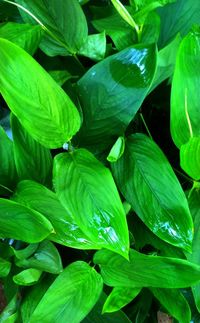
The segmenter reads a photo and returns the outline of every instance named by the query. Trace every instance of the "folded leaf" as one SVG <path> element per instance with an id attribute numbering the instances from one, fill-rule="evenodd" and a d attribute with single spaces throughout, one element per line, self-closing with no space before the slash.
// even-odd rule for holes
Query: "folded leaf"
<path id="1" fill-rule="evenodd" d="M 200 84 L 200 70 L 196 67 L 200 65 L 200 31 L 196 30 L 189 33 L 182 41 L 179 48 L 176 60 L 175 70 L 172 82 L 171 98 L 171 102 L 170 125 L 172 138 L 175 144 L 178 148 L 187 143 L 191 137 L 196 136 L 196 137 L 200 136 L 200 130 L 199 126 L 200 120 L 200 107 L 199 109 L 200 94 L 199 90 Z"/>
<path id="2" fill-rule="evenodd" d="M 187 143 L 181 146 L 180 151 L 180 165 L 183 170 L 191 177 L 195 180 L 199 180 L 200 178 L 200 137 L 192 137 Z"/>
<path id="3" fill-rule="evenodd" d="M 131 205 L 134 210 L 141 219 L 153 233 L 163 240 L 175 246 L 183 248 L 190 251 L 193 235 L 193 225 L 191 216 L 186 198 L 180 184 L 173 171 L 171 166 L 163 153 L 153 140 L 142 134 L 131 135 L 127 140 L 124 154 L 117 162 L 112 164 L 112 170 L 118 186 L 125 198 Z"/>
<path id="4" fill-rule="evenodd" d="M 53 230 L 51 223 L 43 216 L 39 213 L 18 203 L 5 199 L 0 198 L 0 238 L 12 238 L 17 240 L 21 240 L 29 243 L 33 243 L 41 241 L 49 235 Z"/>
<path id="5" fill-rule="evenodd" d="M 13 276 L 13 281 L 18 285 L 26 286 L 30 286 L 37 283 L 41 276 L 42 272 L 39 270 L 30 268 L 30 269 L 25 270 L 19 273 L 18 274 Z"/>
<path id="6" fill-rule="evenodd" d="M 49 148 L 56 148 L 61 147 L 65 142 L 69 141 L 78 130 L 80 125 L 80 118 L 77 110 L 72 101 L 56 82 L 50 76 L 33 58 L 22 49 L 10 42 L 4 39 L 0 39 L 0 45 L 1 49 L 0 54 L 0 91 L 12 112 L 17 116 L 22 125 L 36 141 Z"/>
<path id="7" fill-rule="evenodd" d="M 101 293 L 103 285 L 101 277 L 97 272 L 86 263 L 79 261 L 70 264 L 55 280 L 44 295 L 30 318 L 30 323 L 41 322 L 46 323 L 58 321 L 59 322 L 68 322 L 79 323 L 90 311 L 97 301 Z"/>
<path id="8" fill-rule="evenodd" d="M 115 143 L 110 151 L 108 156 L 107 159 L 110 162 L 115 162 L 123 155 L 125 147 L 125 142 L 124 137 L 119 137 Z"/>
<path id="9" fill-rule="evenodd" d="M 13 197 L 11 199 L 31 208 L 45 216 L 52 224 L 54 228 L 55 232 L 48 237 L 51 240 L 69 247 L 81 249 L 99 249 L 101 245 L 92 242 L 86 235 L 78 226 L 74 220 L 69 214 L 59 200 L 55 193 L 49 190 L 45 187 L 35 182 L 31 181 L 23 181 L 18 183 L 17 188 Z"/>
<path id="10" fill-rule="evenodd" d="M 149 89 L 154 75 L 156 63 L 156 52 L 155 45 L 137 45 L 128 48 L 114 55 L 110 56 L 92 67 L 78 82 L 78 90 L 84 118 L 82 127 L 78 135 L 77 140 L 86 147 L 92 145 L 98 146 L 103 143 L 106 148 L 111 143 L 116 136 L 122 135 L 124 131 L 139 109 Z"/>
<path id="11" fill-rule="evenodd" d="M 129 245 L 129 240 L 127 224 L 124 209 L 110 171 L 102 164 L 88 151 L 84 149 L 79 149 L 69 153 L 64 153 L 57 155 L 54 159 L 54 169 L 53 173 L 55 189 L 60 200 L 66 210 L 79 226 L 82 231 L 95 243 L 100 243 L 102 247 L 107 248 L 127 257 Z"/>
<path id="12" fill-rule="evenodd" d="M 0 258 L 0 277 L 4 277 L 8 275 L 10 271 L 11 267 L 11 263 L 8 261 L 2 258 Z"/>
<path id="13" fill-rule="evenodd" d="M 165 289 L 151 288 L 151 291 L 153 294 L 159 301 L 164 308 L 168 311 L 171 316 L 178 320 L 178 322 L 182 323 L 186 323 L 190 322 L 191 318 L 191 313 L 189 305 L 187 301 L 180 291 L 176 289 Z"/>
<path id="14" fill-rule="evenodd" d="M 150 256 L 139 253 L 131 248 L 130 253 L 130 262 L 119 255 L 107 250 L 103 250 L 96 252 L 94 259 L 94 263 L 99 265 L 101 270 L 101 274 L 105 283 L 110 286 L 117 287 L 148 287 L 171 288 L 181 288 L 193 286 L 200 281 L 200 267 L 192 263 L 185 260 L 173 258 L 156 256 Z"/>
<path id="15" fill-rule="evenodd" d="M 14 145 L 14 154 L 17 171 L 20 180 L 27 179 L 31 179 L 47 185 L 51 186 L 52 166 L 52 158 L 50 150 L 46 148 L 32 138 L 29 134 L 14 115 L 12 115 L 11 119 L 11 123 Z"/>
<path id="16" fill-rule="evenodd" d="M 30 54 L 33 55 L 38 47 L 39 44 L 43 35 L 43 31 L 41 27 L 42 26 L 36 25 L 38 26 L 32 26 L 28 24 L 20 24 L 12 22 L 9 22 L 4 24 L 0 25 L 0 38 L 4 38 L 14 43 L 20 47 L 21 47 Z"/>

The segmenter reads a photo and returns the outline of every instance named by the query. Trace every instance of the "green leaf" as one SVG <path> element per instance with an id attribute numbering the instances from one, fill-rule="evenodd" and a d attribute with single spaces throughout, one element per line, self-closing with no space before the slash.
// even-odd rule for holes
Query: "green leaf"
<path id="1" fill-rule="evenodd" d="M 87 41 L 83 44 L 79 50 L 78 54 L 81 55 L 88 57 L 96 61 L 102 60 L 104 58 L 106 50 L 106 42 L 105 31 L 102 32 L 102 33 L 91 35 L 88 36 Z"/>
<path id="2" fill-rule="evenodd" d="M 108 161 L 112 163 L 113 162 L 115 162 L 123 155 L 125 147 L 125 142 L 124 137 L 120 136 L 115 143 L 111 149 L 107 158 Z"/>
<path id="3" fill-rule="evenodd" d="M 187 323 L 191 321 L 191 313 L 189 305 L 185 298 L 179 290 L 175 289 L 166 289 L 152 288 L 150 289 L 153 294 L 159 301 L 164 308 L 168 311 L 171 316 L 178 320 L 178 322 L 183 323 Z"/>
<path id="4" fill-rule="evenodd" d="M 6 199 L 0 198 L 0 238 L 12 238 L 17 240 L 21 240 L 30 243 L 35 243 L 41 241 L 49 235 L 53 230 L 51 223 L 43 216 L 37 212 L 20 204 Z"/>
<path id="5" fill-rule="evenodd" d="M 82 321 L 96 303 L 101 293 L 103 285 L 101 277 L 97 272 L 86 263 L 78 260 L 77 262 L 70 264 L 55 280 L 44 295 L 30 318 L 30 323 L 40 322 L 47 323 L 55 321 L 55 319 L 60 322 L 70 321 L 74 323 Z M 48 311 L 50 307 L 52 311 Z"/>
<path id="6" fill-rule="evenodd" d="M 142 28 L 141 34 L 140 38 L 141 38 L 140 42 L 143 43 L 148 44 L 157 43 L 159 37 L 160 29 L 160 19 L 159 15 L 155 12 L 153 11 L 148 14 L 145 20 L 144 25 Z M 159 59 L 159 54 L 158 57 Z M 157 71 L 156 72 L 157 74 Z"/>
<path id="7" fill-rule="evenodd" d="M 9 274 L 11 267 L 11 263 L 8 261 L 2 258 L 0 258 L 0 277 L 5 277 Z"/>
<path id="8" fill-rule="evenodd" d="M 18 120 L 13 114 L 11 117 L 11 125 L 13 137 L 14 145 L 14 154 L 17 171 L 20 180 L 27 179 L 31 179 L 44 184 L 51 186 L 52 166 L 52 158 L 50 150 L 41 145 L 36 141 L 32 137 L 23 127 Z"/>
<path id="9" fill-rule="evenodd" d="M 17 259 L 22 260 L 27 258 L 31 256 L 37 249 L 39 245 L 40 244 L 36 243 L 34 244 L 29 244 L 26 248 L 22 249 L 19 249 L 19 250 L 12 247 L 11 246 L 12 250 L 12 251 L 14 255 Z"/>
<path id="10" fill-rule="evenodd" d="M 0 27 L 0 38 L 4 38 L 14 43 L 20 47 L 21 47 L 31 55 L 33 55 L 37 49 L 43 35 L 43 30 L 42 32 L 41 26 L 32 26 L 28 24 L 20 24 L 12 22 L 7 22 L 9 23 L 1 24 Z"/>
<path id="11" fill-rule="evenodd" d="M 63 271 L 62 262 L 59 253 L 55 246 L 49 241 L 45 241 L 41 242 L 35 253 L 30 257 L 25 259 L 21 259 L 16 261 L 16 265 L 19 267 L 28 268 L 32 268 L 40 270 L 38 271 L 43 271 L 48 272 L 54 274 L 58 274 Z"/>
<path id="12" fill-rule="evenodd" d="M 180 165 L 183 170 L 191 177 L 195 180 L 200 180 L 200 167 L 199 163 L 200 151 L 200 137 L 193 137 L 189 139 L 189 140 L 186 144 L 182 145 L 180 149 Z"/>
<path id="13" fill-rule="evenodd" d="M 187 201 L 184 193 L 178 180 L 175 175 L 171 166 L 163 153 L 153 140 L 142 134 L 134 134 L 127 139 L 125 151 L 123 155 L 117 162 L 112 164 L 113 173 L 118 186 L 125 198 L 131 205 L 133 209 L 150 230 L 161 239 L 175 246 L 183 248 L 190 251 L 193 235 L 193 224 Z"/>
<path id="14" fill-rule="evenodd" d="M 2 127 L 0 127 L 0 159 L 1 163 L 0 172 L 0 193 L 1 195 L 5 195 L 9 194 L 12 189 L 14 188 L 15 184 L 17 181 L 17 176 L 14 158 L 13 145 L 12 141 L 9 139 Z"/>
<path id="15" fill-rule="evenodd" d="M 105 283 L 110 286 L 117 287 L 147 287 L 170 288 L 181 288 L 193 286 L 200 281 L 200 267 L 192 263 L 185 260 L 173 258 L 165 257 L 144 255 L 130 248 L 130 256 L 129 261 L 119 255 L 107 250 L 103 250 L 97 251 L 94 257 L 94 263 L 99 265 L 101 270 L 101 274 Z"/>
<path id="16" fill-rule="evenodd" d="M 33 15 L 37 17 L 40 21 L 50 32 L 49 34 L 42 43 L 41 47 L 45 52 L 51 56 L 58 55 L 67 55 L 67 52 L 74 54 L 78 52 L 78 51 L 86 40 L 88 32 L 87 23 L 85 16 L 80 5 L 77 0 L 64 0 L 58 1 L 54 0 L 50 0 L 47 2 L 44 0 L 29 0 L 28 2 L 24 0 L 17 0 L 16 2 L 21 5 L 25 8 L 29 10 Z M 31 16 L 24 12 L 25 11 L 19 10 L 25 22 L 32 23 L 37 23 Z M 66 53 L 63 53 L 64 49 Z"/>
<path id="17" fill-rule="evenodd" d="M 200 72 L 197 67 L 200 63 L 200 33 L 196 31 L 189 33 L 182 41 L 179 48 L 177 56 L 175 70 L 172 83 L 171 98 L 171 102 L 170 125 L 172 138 L 175 144 L 178 148 L 187 143 L 192 136 L 200 136 L 200 130 L 199 125 L 200 119 L 199 106 L 200 94 L 199 90 L 200 82 Z"/>
<path id="18" fill-rule="evenodd" d="M 0 84 L 0 90 L 8 106 L 17 117 L 22 125 L 36 141 L 49 148 L 56 148 L 61 147 L 65 142 L 69 141 L 78 130 L 80 126 L 80 118 L 77 110 L 73 103 L 64 91 L 56 83 L 49 75 L 32 57 L 19 47 L 4 39 L 0 39 L 0 71 L 1 75 Z"/>
<path id="19" fill-rule="evenodd" d="M 20 295 L 16 294 L 14 296 L 9 302 L 4 309 L 0 315 L 0 322 L 3 323 L 11 323 L 16 321 L 14 320 L 13 319 L 13 315 L 15 319 L 15 317 L 16 313 L 15 313 L 17 309 L 19 301 L 19 296 Z"/>
<path id="20" fill-rule="evenodd" d="M 55 232 L 47 238 L 51 240 L 69 247 L 81 249 L 98 249 L 102 246 L 92 242 L 83 232 L 78 226 L 74 220 L 62 205 L 58 199 L 57 195 L 45 187 L 35 182 L 31 181 L 23 181 L 17 184 L 17 188 L 13 197 L 12 198 L 16 201 L 28 207 L 29 207 L 42 214 L 51 222 L 54 228 Z"/>
<path id="21" fill-rule="evenodd" d="M 122 18 L 133 28 L 137 31 L 137 33 L 139 32 L 139 28 L 133 18 L 123 4 L 118 0 L 111 0 L 112 3 Z"/>
<path id="22" fill-rule="evenodd" d="M 49 71 L 49 73 L 54 80 L 61 86 L 67 81 L 73 77 L 68 71 L 64 70 L 51 70 L 53 71 Z"/>
<path id="23" fill-rule="evenodd" d="M 88 151 L 84 149 L 79 149 L 69 153 L 64 153 L 57 155 L 54 159 L 54 171 L 53 169 L 54 184 L 58 197 L 68 213 L 73 218 L 80 228 L 94 243 L 98 243 L 102 247 L 107 248 L 127 257 L 129 245 L 129 239 L 126 218 L 123 206 L 110 171 L 102 164 Z"/>
<path id="24" fill-rule="evenodd" d="M 194 235 L 192 247 L 192 253 L 187 253 L 186 255 L 188 260 L 200 266 L 199 240 L 200 242 L 200 192 L 198 188 L 197 189 L 193 189 L 191 193 L 188 198 L 189 205 L 191 213 L 193 218 L 194 224 Z M 196 306 L 199 312 L 200 312 L 200 283 L 199 283 L 191 288 L 193 289 L 192 290 Z"/>
<path id="25" fill-rule="evenodd" d="M 137 45 L 114 55 L 110 56 L 94 66 L 79 80 L 78 85 L 79 96 L 82 106 L 84 119 L 82 127 L 78 135 L 78 140 L 86 146 L 93 145 L 97 146 L 103 142 L 108 146 L 110 142 L 113 142 L 113 137 L 122 135 L 126 128 L 137 112 L 141 105 L 147 93 L 152 81 L 154 75 L 156 62 L 156 53 L 154 45 Z"/>
<path id="26" fill-rule="evenodd" d="M 127 305 L 129 303 L 140 293 L 141 289 L 142 288 L 128 288 L 124 289 L 124 287 L 114 287 L 112 291 L 107 298 L 105 303 L 103 307 L 103 313 L 111 313 L 119 310 L 123 307 Z"/>
<path id="27" fill-rule="evenodd" d="M 13 281 L 18 285 L 26 286 L 30 286 L 37 283 L 41 276 L 42 272 L 39 270 L 30 268 L 30 269 L 25 270 L 19 273 L 18 274 L 13 276 Z"/>

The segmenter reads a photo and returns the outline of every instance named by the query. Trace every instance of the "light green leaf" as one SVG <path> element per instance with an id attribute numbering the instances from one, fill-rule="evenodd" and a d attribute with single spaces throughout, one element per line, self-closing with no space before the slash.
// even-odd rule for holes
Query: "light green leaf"
<path id="1" fill-rule="evenodd" d="M 153 294 L 159 301 L 164 308 L 168 311 L 171 316 L 178 320 L 179 323 L 187 323 L 191 321 L 191 313 L 189 305 L 185 298 L 179 290 L 175 289 L 166 289 L 152 288 L 150 289 Z"/>
<path id="2" fill-rule="evenodd" d="M 136 23 L 133 18 L 123 4 L 118 0 L 111 0 L 112 3 L 120 15 L 131 27 L 135 29 L 137 33 L 139 32 L 139 28 L 137 24 Z"/>
<path id="3" fill-rule="evenodd" d="M 21 259 L 16 261 L 16 265 L 19 267 L 28 268 L 32 268 L 51 273 L 55 274 L 59 274 L 63 270 L 62 263 L 59 253 L 55 246 L 49 241 L 44 241 L 42 242 L 41 242 L 35 253 L 28 258 L 24 259 Z"/>
<path id="4" fill-rule="evenodd" d="M 177 178 L 172 168 L 167 159 L 155 142 L 143 134 L 134 134 L 129 137 L 126 142 L 126 148 L 124 154 L 117 162 L 112 164 L 113 173 L 118 186 L 125 198 L 131 205 L 133 209 L 150 230 L 161 239 L 175 246 L 183 248 L 190 251 L 193 237 L 193 224 L 187 201 L 185 195 Z"/>
<path id="5" fill-rule="evenodd" d="M 0 27 L 0 38 L 4 38 L 14 43 L 20 47 L 21 47 L 31 55 L 33 55 L 37 49 L 43 35 L 43 31 L 40 26 L 34 26 L 27 24 L 20 24 L 12 22 L 7 22 L 9 23 L 1 24 Z"/>
<path id="6" fill-rule="evenodd" d="M 34 244 L 30 244 L 26 247 L 23 249 L 19 249 L 19 250 L 14 248 L 14 247 L 11 246 L 12 249 L 11 249 L 14 255 L 17 259 L 22 260 L 27 258 L 31 256 L 37 249 L 39 245 L 40 244 L 36 243 Z"/>
<path id="7" fill-rule="evenodd" d="M 30 318 L 30 323 L 41 322 L 45 323 L 54 322 L 59 322 L 63 323 L 67 321 L 75 323 L 79 323 L 90 311 L 97 301 L 101 293 L 103 285 L 101 276 L 92 268 L 86 263 L 79 261 L 70 264 L 55 280 L 44 295 Z M 48 311 L 50 307 L 51 311 Z"/>
<path id="8" fill-rule="evenodd" d="M 11 140 L 8 137 L 2 127 L 0 127 L 0 159 L 1 163 L 0 172 L 0 194 L 3 195 L 7 195 L 11 193 L 17 181 L 17 176 L 14 158 L 13 144 Z"/>
<path id="9" fill-rule="evenodd" d="M 107 298 L 105 303 L 103 307 L 103 313 L 111 313 L 119 310 L 128 304 L 140 293 L 141 289 L 142 288 L 128 288 L 124 289 L 124 287 L 114 287 L 112 291 Z"/>
<path id="10" fill-rule="evenodd" d="M 50 150 L 46 148 L 32 138 L 29 134 L 13 114 L 11 117 L 11 125 L 13 137 L 14 145 L 14 154 L 17 171 L 20 180 L 27 179 L 31 179 L 44 184 L 51 186 L 52 168 L 52 158 Z"/>
<path id="11" fill-rule="evenodd" d="M 107 158 L 108 161 L 111 162 L 115 162 L 123 155 L 125 147 L 125 141 L 124 137 L 120 136 L 115 143 L 111 149 Z"/>
<path id="12" fill-rule="evenodd" d="M 191 177 L 195 180 L 200 180 L 200 137 L 193 137 L 189 139 L 189 140 L 186 144 L 182 145 L 180 149 L 180 165 L 183 170 Z"/>
<path id="13" fill-rule="evenodd" d="M 13 281 L 18 285 L 26 286 L 30 286 L 36 284 L 40 278 L 42 273 L 40 270 L 30 268 L 30 269 L 25 270 L 21 272 L 16 275 L 13 276 Z"/>
<path id="14" fill-rule="evenodd" d="M 170 288 L 185 288 L 194 285 L 200 281 L 200 267 L 192 263 L 185 260 L 167 257 L 151 256 L 142 254 L 130 248 L 130 254 L 129 261 L 119 255 L 107 250 L 103 250 L 97 251 L 94 257 L 94 263 L 99 265 L 101 270 L 101 274 L 105 283 L 110 286 L 117 287 L 147 287 Z"/>
<path id="15" fill-rule="evenodd" d="M 102 164 L 88 151 L 84 149 L 79 149 L 69 153 L 64 153 L 57 155 L 54 159 L 54 163 L 53 178 L 55 189 L 60 200 L 66 210 L 79 226 L 82 231 L 95 243 L 114 251 L 126 257 L 129 249 L 129 238 L 125 212 L 113 179 L 109 170 Z"/>
<path id="16" fill-rule="evenodd" d="M 49 148 L 56 148 L 61 147 L 65 142 L 70 140 L 80 127 L 80 118 L 77 110 L 72 101 L 62 89 L 34 59 L 22 49 L 10 42 L 4 39 L 0 39 L 0 45 L 1 49 L 0 54 L 0 91 L 9 107 L 18 118 L 22 125 L 36 141 Z"/>
<path id="17" fill-rule="evenodd" d="M 101 60 L 104 58 L 106 50 L 106 42 L 105 31 L 103 31 L 103 32 L 99 34 L 89 35 L 86 42 L 85 42 L 79 50 L 78 54 L 81 55 L 88 57 L 96 61 Z"/>
<path id="18" fill-rule="evenodd" d="M 62 205 L 58 199 L 55 193 L 49 190 L 45 187 L 35 182 L 31 181 L 23 181 L 17 184 L 17 188 L 13 197 L 12 198 L 16 201 L 28 207 L 29 207 L 42 214 L 51 222 L 54 228 L 55 232 L 48 237 L 51 240 L 69 247 L 81 249 L 98 249 L 102 246 L 92 242 L 78 226 L 74 220 Z"/>
<path id="19" fill-rule="evenodd" d="M 58 1 L 54 0 L 50 0 L 47 2 L 44 0 L 29 0 L 28 2 L 24 0 L 17 0 L 16 2 L 21 5 L 25 8 L 29 10 L 50 32 L 45 38 L 41 45 L 42 50 L 51 56 L 58 55 L 67 55 L 67 51 L 74 55 L 78 51 L 86 40 L 88 32 L 87 23 L 85 16 L 80 5 L 77 0 L 64 0 Z M 31 16 L 24 12 L 25 11 L 19 10 L 25 22 L 32 23 L 37 23 Z"/>
<path id="20" fill-rule="evenodd" d="M 200 84 L 200 70 L 196 67 L 200 65 L 200 32 L 196 31 L 189 33 L 182 41 L 179 48 L 177 56 L 175 70 L 172 83 L 171 98 L 171 102 L 170 125 L 172 138 L 175 144 L 179 148 L 189 141 L 190 137 L 195 136 L 200 136 L 200 130 L 199 126 L 200 120 L 200 111 L 199 106 L 200 94 L 199 90 Z"/>
<path id="21" fill-rule="evenodd" d="M 9 274 L 11 267 L 11 263 L 8 261 L 2 258 L 0 258 L 0 277 L 5 277 Z"/>
<path id="22" fill-rule="evenodd" d="M 84 142 L 84 147 L 93 145 L 98 146 L 103 143 L 107 146 L 111 143 L 116 136 L 122 135 L 126 128 L 137 112 L 141 105 L 149 89 L 154 75 L 156 62 L 156 50 L 154 45 L 136 45 L 114 55 L 110 56 L 92 67 L 78 82 L 78 88 L 80 100 L 82 106 L 84 119 L 82 127 L 78 135 L 78 140 L 83 144 Z"/>
<path id="23" fill-rule="evenodd" d="M 21 240 L 29 243 L 33 243 L 41 241 L 49 235 L 53 230 L 51 223 L 43 216 L 39 213 L 18 203 L 11 201 L 6 199 L 0 198 L 0 238 L 12 238 L 17 240 Z"/>

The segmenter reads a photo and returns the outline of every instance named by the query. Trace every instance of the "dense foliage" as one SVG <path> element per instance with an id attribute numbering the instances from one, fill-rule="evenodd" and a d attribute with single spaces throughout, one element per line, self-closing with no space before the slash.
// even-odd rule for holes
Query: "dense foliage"
<path id="1" fill-rule="evenodd" d="M 200 90 L 200 0 L 17 0 L 13 1 L 3 0 L 0 4 L 0 201 L 0 279 L 1 307 L 0 322 L 35 323 L 47 323 L 110 322 L 115 323 L 142 322 L 156 322 L 164 313 L 179 323 L 200 322 Z"/>

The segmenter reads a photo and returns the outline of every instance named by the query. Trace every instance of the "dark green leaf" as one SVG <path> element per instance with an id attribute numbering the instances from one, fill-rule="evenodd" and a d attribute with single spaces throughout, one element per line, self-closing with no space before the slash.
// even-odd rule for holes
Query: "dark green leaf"
<path id="1" fill-rule="evenodd" d="M 64 70 L 52 70 L 54 71 L 49 71 L 49 73 L 54 80 L 61 86 L 68 80 L 71 78 L 72 78 L 72 76 L 68 71 Z"/>
<path id="2" fill-rule="evenodd" d="M 125 141 L 124 137 L 120 136 L 115 143 L 111 149 L 107 158 L 108 161 L 111 162 L 115 162 L 123 155 L 125 147 Z"/>
<path id="3" fill-rule="evenodd" d="M 95 243 L 114 251 L 126 257 L 128 252 L 129 244 L 128 230 L 126 220 L 124 209 L 110 171 L 102 164 L 88 151 L 84 149 L 78 149 L 71 153 L 65 153 L 57 155 L 54 160 L 54 169 L 53 173 L 55 189 L 61 202 L 69 214 L 75 221 L 83 232 Z"/>
<path id="4" fill-rule="evenodd" d="M 179 48 L 177 56 L 175 70 L 172 83 L 170 124 L 172 139 L 178 148 L 187 143 L 191 137 L 200 135 L 200 130 L 199 126 L 200 120 L 199 106 L 200 94 L 199 90 L 200 84 L 200 70 L 196 67 L 200 65 L 200 32 L 195 31 L 189 33 L 182 41 Z"/>
<path id="5" fill-rule="evenodd" d="M 55 280 L 44 295 L 44 296 L 39 303 L 30 319 L 30 323 L 41 322 L 46 323 L 58 321 L 63 322 L 70 321 L 68 322 L 79 323 L 88 314 L 97 301 L 101 293 L 103 284 L 101 277 L 94 269 L 84 262 L 79 261 L 69 265 Z M 48 311 L 50 307 L 51 311 Z"/>
<path id="6" fill-rule="evenodd" d="M 114 287 L 112 291 L 108 297 L 107 298 L 105 303 L 103 307 L 103 313 L 105 313 L 114 312 L 119 310 L 123 307 L 127 305 L 129 303 L 140 293 L 141 289 L 142 288 L 128 288 L 124 289 L 124 287 Z"/>
<path id="7" fill-rule="evenodd" d="M 43 216 L 39 213 L 18 203 L 5 199 L 0 198 L 0 238 L 11 238 L 24 241 L 26 242 L 33 243 L 41 241 L 50 234 L 53 230 L 51 223 Z"/>
<path id="8" fill-rule="evenodd" d="M 14 187 L 17 180 L 17 176 L 15 164 L 14 159 L 13 145 L 12 141 L 8 138 L 5 132 L 1 126 L 0 129 L 0 161 L 1 165 L 0 170 L 0 194 L 9 194 L 10 192 Z"/>
<path id="9" fill-rule="evenodd" d="M 85 42 L 79 50 L 78 54 L 81 55 L 88 57 L 96 61 L 101 60 L 104 58 L 106 50 L 106 42 L 105 31 L 101 32 L 103 33 L 93 35 L 89 35 L 86 42 Z"/>
<path id="10" fill-rule="evenodd" d="M 151 291 L 153 294 L 170 314 L 170 315 L 178 320 L 178 322 L 182 323 L 186 323 L 190 322 L 191 318 L 191 313 L 189 305 L 185 298 L 179 290 L 175 289 L 165 289 L 151 288 Z"/>
<path id="11" fill-rule="evenodd" d="M 16 117 L 12 114 L 11 120 L 11 124 L 14 143 L 14 154 L 17 171 L 20 180 L 27 179 L 31 179 L 44 184 L 51 186 L 52 166 L 52 159 L 51 155 L 50 150 L 46 148 L 33 139 L 30 135 L 20 123 Z"/>
<path id="12" fill-rule="evenodd" d="M 0 55 L 0 71 L 1 75 L 0 82 L 0 90 L 6 102 L 12 111 L 18 118 L 20 122 L 33 138 L 48 148 L 55 148 L 60 147 L 74 135 L 78 131 L 80 124 L 80 118 L 77 110 L 73 103 L 67 95 L 53 79 L 49 75 L 32 57 L 19 47 L 4 39 L 0 39 L 0 44 L 1 48 Z"/>
<path id="13" fill-rule="evenodd" d="M 30 286 L 36 284 L 40 278 L 42 273 L 40 270 L 30 268 L 23 271 L 14 276 L 13 277 L 13 281 L 16 283 L 14 284 L 25 286 Z"/>
<path id="14" fill-rule="evenodd" d="M 200 180 L 200 166 L 199 162 L 200 152 L 200 137 L 193 137 L 189 139 L 189 140 L 186 144 L 182 145 L 180 149 L 180 165 L 183 170 L 191 177 L 195 180 Z"/>
<path id="15" fill-rule="evenodd" d="M 21 259 L 16 261 L 16 265 L 20 267 L 27 268 L 33 268 L 38 270 L 47 272 L 55 274 L 59 274 L 63 270 L 62 263 L 59 253 L 55 246 L 49 241 L 45 241 L 41 242 L 35 253 L 30 257 L 25 259 Z"/>
<path id="16" fill-rule="evenodd" d="M 35 182 L 31 181 L 23 181 L 18 184 L 17 189 L 13 197 L 14 200 L 31 208 L 44 215 L 52 224 L 56 233 L 51 234 L 48 238 L 58 243 L 71 247 L 81 249 L 99 249 L 100 246 L 95 243 L 91 242 L 89 238 L 82 231 L 60 202 L 56 194 L 49 190 L 45 187 Z"/>
<path id="17" fill-rule="evenodd" d="M 141 219 L 149 228 L 152 232 L 165 241 L 175 246 L 183 248 L 190 251 L 193 235 L 193 225 L 187 201 L 184 193 L 179 182 L 175 175 L 171 166 L 163 153 L 153 140 L 142 134 L 136 134 L 131 136 L 127 139 L 125 151 L 123 155 L 117 162 L 112 164 L 112 169 L 117 183 L 126 200 L 129 202 L 134 210 Z"/>
<path id="18" fill-rule="evenodd" d="M 134 117 L 141 105 L 149 89 L 154 75 L 156 62 L 156 54 L 154 45 L 137 45 L 107 58 L 95 65 L 82 77 L 78 83 L 78 89 L 83 111 L 84 118 L 82 127 L 79 133 L 78 138 L 84 146 L 88 145 L 97 145 L 103 143 L 108 146 L 113 136 L 122 135 L 127 126 Z"/>
<path id="19" fill-rule="evenodd" d="M 101 269 L 101 274 L 106 284 L 110 286 L 117 287 L 148 287 L 171 288 L 181 288 L 193 286 L 200 281 L 200 267 L 192 263 L 185 260 L 173 258 L 156 256 L 150 256 L 139 253 L 131 248 L 130 253 L 130 262 L 121 256 L 107 250 L 103 250 L 96 252 L 94 259 L 94 263 L 99 265 Z"/>
<path id="20" fill-rule="evenodd" d="M 30 54 L 33 55 L 38 47 L 39 44 L 43 35 L 42 31 L 41 26 L 32 26 L 28 24 L 20 24 L 12 22 L 8 22 L 8 23 L 0 25 L 0 38 L 4 38 L 12 42 L 21 47 Z"/>
<path id="21" fill-rule="evenodd" d="M 157 43 L 159 37 L 160 29 L 160 18 L 156 12 L 152 12 L 148 14 L 145 20 L 144 26 L 143 26 L 141 34 L 141 38 L 140 42 L 143 43 L 148 44 Z M 159 59 L 159 56 L 158 57 Z"/>
<path id="22" fill-rule="evenodd" d="M 28 2 L 23 0 L 17 0 L 16 2 L 21 5 L 27 9 L 38 18 L 45 27 L 51 32 L 50 36 L 48 35 L 43 42 L 40 47 L 48 54 L 53 55 L 61 55 L 65 54 L 66 55 L 68 51 L 73 54 L 77 52 L 81 47 L 86 40 L 88 31 L 86 19 L 80 5 L 79 6 L 78 0 L 64 0 L 58 1 L 54 0 L 50 0 L 47 2 L 44 0 L 29 0 Z M 20 12 L 25 22 L 36 23 L 36 21 L 28 14 L 21 10 Z M 52 35 L 55 40 L 55 45 L 52 42 Z M 62 46 L 61 47 L 60 51 L 58 46 Z M 55 51 L 54 46 L 56 46 L 56 50 Z M 64 49 L 66 53 L 63 53 Z"/>
<path id="23" fill-rule="evenodd" d="M 8 261 L 2 258 L 0 258 L 0 277 L 4 277 L 8 275 L 10 271 L 11 265 L 12 264 Z"/>
<path id="24" fill-rule="evenodd" d="M 13 315 L 15 319 L 15 317 L 16 313 L 15 313 L 17 309 L 19 301 L 18 294 L 15 294 L 14 296 L 4 309 L 0 315 L 0 322 L 3 323 L 11 323 L 16 321 L 14 320 L 13 319 Z"/>

